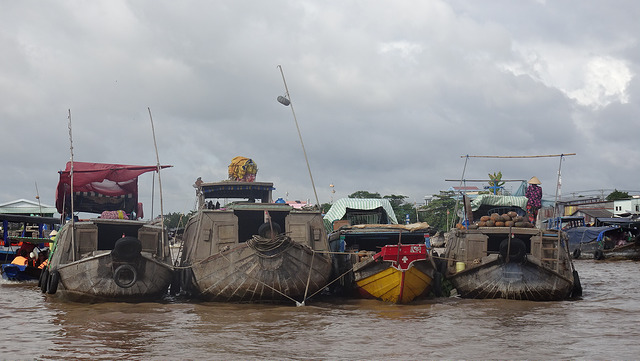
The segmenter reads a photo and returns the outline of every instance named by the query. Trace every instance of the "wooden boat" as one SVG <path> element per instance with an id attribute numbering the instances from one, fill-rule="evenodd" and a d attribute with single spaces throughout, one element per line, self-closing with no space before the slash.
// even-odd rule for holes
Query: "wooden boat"
<path id="1" fill-rule="evenodd" d="M 51 233 L 55 226 L 61 222 L 58 218 L 51 217 L 31 216 L 11 214 L 0 214 L 0 221 L 2 221 L 2 240 L 0 240 L 0 261 L 2 278 L 7 280 L 16 281 L 22 281 L 37 280 L 40 278 L 41 270 L 40 266 L 48 255 L 49 245 L 50 240 L 47 236 Z M 27 256 L 28 260 L 26 265 L 11 264 L 12 260 L 21 253 Z"/>
<path id="2" fill-rule="evenodd" d="M 329 236 L 330 248 L 333 253 L 333 278 L 340 278 L 340 283 L 333 287 L 334 292 L 348 296 L 355 295 L 366 298 L 373 298 L 388 302 L 404 304 L 427 294 L 440 279 L 431 255 L 429 239 L 435 232 L 427 223 L 418 223 L 406 225 L 398 225 L 387 199 L 342 199 L 337 201 L 325 217 L 326 224 L 336 228 Z M 389 220 L 390 224 L 365 224 L 349 225 L 353 222 L 382 219 Z M 439 290 L 439 285 L 434 290 Z"/>
<path id="3" fill-rule="evenodd" d="M 584 217 L 577 216 L 551 218 L 546 222 L 549 228 L 562 228 L 567 234 L 569 238 L 569 249 L 573 259 L 588 258 L 599 260 L 640 260 L 640 235 L 638 231 L 640 220 L 632 217 L 596 218 L 595 225 L 591 226 L 585 225 Z"/>
<path id="4" fill-rule="evenodd" d="M 328 283 L 331 271 L 331 262 L 321 214 L 317 209 L 296 209 L 286 204 L 270 203 L 273 183 L 238 181 L 231 180 L 211 183 L 196 182 L 197 192 L 199 196 L 199 210 L 187 223 L 183 237 L 183 247 L 180 258 L 181 286 L 188 295 L 211 301 L 234 302 L 282 302 L 290 301 L 303 305 L 308 298 L 324 289 Z M 213 204 L 214 199 L 242 199 L 246 200 L 221 207 Z M 262 202 L 255 203 L 255 198 Z"/>
<path id="5" fill-rule="evenodd" d="M 140 221 L 142 210 L 138 200 L 137 178 L 142 173 L 158 170 L 156 166 L 139 166 L 75 162 L 73 172 L 73 193 L 71 189 L 70 164 L 61 172 L 57 190 L 56 203 L 58 210 L 64 217 L 71 216 L 72 195 L 76 212 L 101 213 L 100 218 L 79 221 L 73 220 L 64 224 L 57 236 L 50 263 L 41 280 L 41 289 L 46 293 L 77 301 L 138 301 L 157 300 L 164 296 L 173 278 L 173 269 L 165 230 L 160 224 Z"/>
<path id="6" fill-rule="evenodd" d="M 2 223 L 0 245 L 0 264 L 10 263 L 17 254 L 21 248 L 26 249 L 29 253 L 35 250 L 39 253 L 42 250 L 48 249 L 49 245 L 49 235 L 60 222 L 60 218 L 51 217 L 31 216 L 12 214 L 0 214 L 0 220 Z"/>
<path id="7" fill-rule="evenodd" d="M 346 289 L 356 291 L 359 296 L 366 298 L 373 298 L 388 302 L 403 304 L 408 303 L 419 297 L 427 294 L 431 289 L 437 274 L 434 263 L 430 254 L 430 249 L 424 240 L 429 238 L 432 229 L 425 223 L 405 225 L 365 225 L 345 226 L 330 235 L 331 244 L 345 251 L 345 255 L 335 254 L 336 273 L 344 274 Z"/>
<path id="8" fill-rule="evenodd" d="M 541 229 L 519 219 L 524 213 L 523 209 L 527 201 L 526 197 L 490 195 L 480 195 L 471 203 L 465 195 L 465 210 L 468 224 L 449 231 L 445 254 L 445 275 L 453 284 L 460 296 L 466 298 L 499 298 L 540 301 L 559 300 L 580 296 L 582 291 L 578 274 L 573 265 L 568 248 L 568 238 L 565 232 L 555 229 Z M 500 216 L 504 214 L 515 219 L 513 226 L 484 226 L 473 219 L 479 220 L 481 216 Z"/>

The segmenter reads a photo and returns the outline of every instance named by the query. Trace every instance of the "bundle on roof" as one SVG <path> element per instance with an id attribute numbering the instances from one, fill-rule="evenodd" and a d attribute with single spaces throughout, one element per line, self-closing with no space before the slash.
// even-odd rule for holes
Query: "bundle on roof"
<path id="1" fill-rule="evenodd" d="M 237 156 L 232 159 L 231 163 L 228 168 L 229 179 L 235 181 L 240 181 L 251 182 L 255 181 L 258 169 L 257 164 L 251 159 L 241 156 Z"/>

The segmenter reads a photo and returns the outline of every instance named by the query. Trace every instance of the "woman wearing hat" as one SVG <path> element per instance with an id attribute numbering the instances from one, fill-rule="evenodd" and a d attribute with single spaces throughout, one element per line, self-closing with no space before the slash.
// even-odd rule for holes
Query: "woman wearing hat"
<path id="1" fill-rule="evenodd" d="M 541 207 L 542 190 L 540 186 L 541 182 L 536 176 L 533 176 L 528 182 L 529 185 L 526 190 L 525 195 L 528 198 L 526 207 L 529 219 L 530 222 L 535 224 L 538 212 Z"/>

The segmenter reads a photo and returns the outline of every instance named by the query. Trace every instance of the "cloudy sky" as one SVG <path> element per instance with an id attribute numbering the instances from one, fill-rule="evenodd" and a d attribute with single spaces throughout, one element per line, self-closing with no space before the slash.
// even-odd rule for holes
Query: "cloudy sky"
<path id="1" fill-rule="evenodd" d="M 194 180 L 217 181 L 225 179 L 231 158 L 240 155 L 254 159 L 259 168 L 257 180 L 275 182 L 274 197 L 314 201 L 314 193 L 291 110 L 275 100 L 286 91 L 278 65 L 282 66 L 321 203 L 361 190 L 408 196 L 414 202 L 458 184 L 445 179 L 474 179 L 488 179 L 487 174 L 502 171 L 504 179 L 540 178 L 545 195 L 554 198 L 559 158 L 509 159 L 469 158 L 465 170 L 465 155 L 519 156 L 577 153 L 562 162 L 562 196 L 610 193 L 614 188 L 640 194 L 640 1 L 490 0 L 296 1 L 151 1 L 42 1 L 0 1 L 0 112 L 3 181 L 0 190 L 0 204 L 21 198 L 36 200 L 36 183 L 43 203 L 53 205 L 58 174 L 70 157 L 68 119 L 70 110 L 75 161 L 156 165 L 148 107 L 153 115 L 160 161 L 174 167 L 162 172 L 165 212 L 186 212 L 194 208 Z M 140 178 L 141 200 L 150 216 L 153 177 L 149 174 Z"/>

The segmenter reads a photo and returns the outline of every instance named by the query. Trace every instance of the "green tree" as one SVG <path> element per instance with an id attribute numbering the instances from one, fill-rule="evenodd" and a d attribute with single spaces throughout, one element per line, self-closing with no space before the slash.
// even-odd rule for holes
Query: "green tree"
<path id="1" fill-rule="evenodd" d="M 349 195 L 348 194 L 348 198 L 375 198 L 379 199 L 383 197 L 378 193 L 371 193 L 367 191 L 357 191 L 353 193 Z"/>
<path id="2" fill-rule="evenodd" d="M 410 222 L 416 222 L 416 217 L 415 210 L 413 205 L 405 202 L 404 200 L 409 197 L 402 195 L 395 195 L 393 194 L 384 196 L 381 198 L 389 200 L 389 201 L 399 223 L 404 223 L 406 214 L 410 214 Z"/>
<path id="3" fill-rule="evenodd" d="M 164 219 L 165 225 L 168 229 L 175 228 L 181 228 L 185 226 L 189 218 L 197 212 L 191 211 L 186 214 L 175 212 L 169 213 L 164 215 Z"/>
<path id="4" fill-rule="evenodd" d="M 610 193 L 606 198 L 607 201 L 613 201 L 618 200 L 631 198 L 631 196 L 626 192 L 619 191 L 616 189 L 615 188 L 614 192 Z"/>
<path id="5" fill-rule="evenodd" d="M 328 212 L 332 205 L 331 203 L 322 203 L 320 208 L 322 213 L 325 214 Z"/>
<path id="6" fill-rule="evenodd" d="M 455 192 L 451 191 L 444 191 L 434 196 L 434 198 L 428 205 L 420 207 L 421 219 L 427 222 L 430 226 L 442 231 L 447 231 L 448 229 L 447 221 L 456 215 L 454 215 L 456 201 L 454 198 Z"/>

